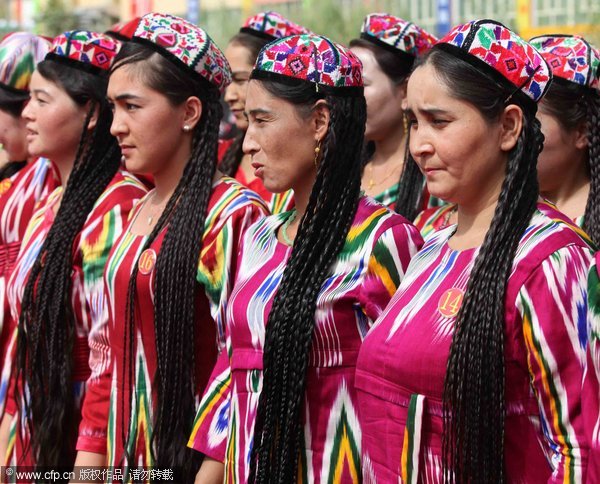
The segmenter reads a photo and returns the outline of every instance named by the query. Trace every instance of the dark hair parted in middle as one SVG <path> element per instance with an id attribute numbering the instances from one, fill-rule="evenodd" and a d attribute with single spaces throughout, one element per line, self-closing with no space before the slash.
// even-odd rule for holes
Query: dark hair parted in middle
<path id="1" fill-rule="evenodd" d="M 166 233 L 155 266 L 155 331 L 157 355 L 157 370 L 154 378 L 157 386 L 157 407 L 154 415 L 151 450 L 157 468 L 177 468 L 182 470 L 182 476 L 190 479 L 197 470 L 192 451 L 186 445 L 195 412 L 194 335 L 195 304 L 197 287 L 196 278 L 197 264 L 201 250 L 207 210 L 216 168 L 219 121 L 222 115 L 218 89 L 157 51 L 147 44 L 134 41 L 126 44 L 115 60 L 113 71 L 127 66 L 147 85 L 163 95 L 174 105 L 178 106 L 191 96 L 197 96 L 202 102 L 201 118 L 194 128 L 191 155 L 180 180 L 163 213 L 141 249 L 145 251 L 166 227 Z M 129 374 L 122 376 L 121 401 L 117 403 L 125 409 L 127 392 L 124 387 L 134 382 L 135 306 L 136 282 L 139 269 L 136 263 L 129 282 L 125 338 L 122 371 L 129 368 Z M 124 425 L 121 431 L 126 454 L 128 451 L 128 426 Z"/>

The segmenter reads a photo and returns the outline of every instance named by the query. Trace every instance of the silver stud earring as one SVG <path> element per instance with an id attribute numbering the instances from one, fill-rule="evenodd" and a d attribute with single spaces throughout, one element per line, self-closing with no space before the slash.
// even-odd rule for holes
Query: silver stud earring
<path id="1" fill-rule="evenodd" d="M 184 125 L 183 127 L 183 131 L 187 133 L 191 131 L 191 127 L 188 125 Z"/>

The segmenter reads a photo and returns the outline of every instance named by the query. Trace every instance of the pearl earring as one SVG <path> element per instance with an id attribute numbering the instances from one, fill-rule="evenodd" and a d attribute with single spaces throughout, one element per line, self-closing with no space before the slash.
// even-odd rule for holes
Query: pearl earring
<path id="1" fill-rule="evenodd" d="M 191 131 L 191 127 L 188 125 L 184 125 L 183 127 L 183 131 L 187 133 Z"/>

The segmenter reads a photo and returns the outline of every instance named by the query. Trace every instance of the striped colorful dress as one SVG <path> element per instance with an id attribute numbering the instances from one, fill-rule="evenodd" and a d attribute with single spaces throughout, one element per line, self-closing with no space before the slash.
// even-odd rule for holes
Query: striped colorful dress
<path id="1" fill-rule="evenodd" d="M 122 230 L 132 206 L 147 192 L 144 186 L 135 178 L 125 172 L 118 172 L 96 202 L 73 246 L 72 294 L 71 298 L 76 327 L 73 351 L 73 369 L 74 397 L 79 409 L 86 395 L 86 386 L 93 384 L 101 364 L 97 357 L 93 343 L 95 330 L 104 323 L 108 315 L 108 305 L 104 295 L 103 278 L 104 269 L 108 254 L 115 240 Z M 5 358 L 12 367 L 16 343 L 16 325 L 21 309 L 22 298 L 29 274 L 41 247 L 54 221 L 56 207 L 62 196 L 62 186 L 50 194 L 45 204 L 36 211 L 30 222 L 13 272 L 9 280 L 7 293 L 11 310 L 12 336 Z M 29 452 L 24 456 L 24 449 L 29 439 L 29 433 L 22 410 L 22 402 L 15 401 L 14 388 L 11 384 L 5 412 L 13 416 L 6 465 L 30 465 L 35 461 Z M 90 433 L 100 430 L 83 427 L 81 432 Z M 81 415 L 73 415 L 74 419 L 79 420 Z"/>
<path id="2" fill-rule="evenodd" d="M 582 405 L 587 439 L 590 447 L 590 451 L 587 482 L 592 483 L 600 482 L 600 276 L 598 270 L 600 263 L 600 253 L 596 253 L 595 258 L 590 269 L 588 281 L 588 332 L 589 340 L 587 354 L 587 365 L 582 394 Z"/>
<path id="3" fill-rule="evenodd" d="M 44 158 L 40 158 L 32 162 L 11 177 L 0 181 L 0 307 L 4 309 L 0 315 L 0 354 L 4 355 L 10 338 L 9 322 L 5 325 L 5 319 L 10 318 L 10 310 L 6 293 L 6 284 L 14 265 L 28 224 L 38 204 L 42 202 L 56 187 L 60 185 L 59 178 L 50 161 Z M 2 412 L 6 396 L 7 385 L 0 385 L 0 415 Z M 5 375 L 0 381 L 7 381 L 9 376 Z M 5 372 L 11 371 L 9 366 Z"/>
<path id="4" fill-rule="evenodd" d="M 354 368 L 360 345 L 372 323 L 384 309 L 401 280 L 411 258 L 423 243 L 418 231 L 405 219 L 368 198 L 362 198 L 344 246 L 318 296 L 314 334 L 307 371 L 305 405 L 303 411 L 305 441 L 300 458 L 300 481 L 317 483 L 338 482 L 360 482 L 360 430 L 357 419 L 357 405 L 354 387 Z M 277 230 L 289 216 L 288 212 L 262 220 L 249 229 L 243 241 L 240 264 L 227 315 L 227 352 L 222 352 L 200 406 L 189 445 L 200 452 L 225 463 L 225 483 L 247 483 L 255 415 L 262 384 L 263 347 L 266 324 L 272 304 L 292 249 L 276 239 Z"/>
<path id="5" fill-rule="evenodd" d="M 97 345 L 104 353 L 105 368 L 99 382 L 89 392 L 94 395 L 86 402 L 83 412 L 84 421 L 104 421 L 104 431 L 93 435 L 80 435 L 78 449 L 108 454 L 107 461 L 110 466 L 153 466 L 150 443 L 156 400 L 156 391 L 153 387 L 157 364 L 154 318 L 154 265 L 168 227 L 158 236 L 149 249 L 141 251 L 147 239 L 147 235 L 138 235 L 130 230 L 138 211 L 132 214 L 131 222 L 111 251 L 106 268 L 105 286 L 110 305 L 110 317 L 107 324 L 97 333 Z M 248 226 L 267 215 L 266 207 L 257 195 L 230 178 L 224 177 L 214 184 L 209 202 L 197 274 L 198 285 L 195 330 L 196 393 L 199 400 L 215 362 L 219 347 L 224 347 L 224 315 L 228 302 L 241 238 Z M 134 323 L 134 352 L 132 358 L 124 347 L 125 335 L 129 333 L 126 315 L 129 282 L 133 268 L 137 264 L 139 268 L 135 298 L 136 316 Z M 134 381 L 130 384 L 123 380 L 123 374 L 128 375 L 133 360 Z M 134 461 L 123 460 L 126 446 Z M 123 429 L 128 435 L 125 445 Z"/>
<path id="6" fill-rule="evenodd" d="M 516 483 L 583 482 L 588 454 L 581 413 L 581 388 L 586 346 L 586 280 L 592 253 L 583 233 L 564 216 L 548 204 L 539 203 L 529 226 L 520 241 L 506 289 L 505 336 L 506 399 L 505 454 L 506 482 Z M 414 258 L 397 293 L 366 339 L 359 354 L 356 371 L 356 383 L 363 436 L 363 477 L 365 483 L 442 483 L 442 436 L 443 432 L 442 399 L 446 369 L 456 316 L 460 308 L 478 248 L 459 251 L 450 249 L 448 241 L 456 229 L 454 225 L 432 235 Z"/>
<path id="7" fill-rule="evenodd" d="M 422 211 L 415 219 L 414 223 L 421 233 L 424 239 L 427 239 L 430 235 L 451 225 L 451 218 L 456 209 L 456 205 L 452 204 L 444 204 L 440 206 L 428 208 Z"/>
<path id="8" fill-rule="evenodd" d="M 258 178 L 248 181 L 240 165 L 235 175 L 235 178 L 238 182 L 256 192 L 265 202 L 271 214 L 277 214 L 291 210 L 294 206 L 294 201 L 293 192 L 290 190 L 280 193 L 273 193 L 268 191 L 264 186 L 262 180 Z"/>

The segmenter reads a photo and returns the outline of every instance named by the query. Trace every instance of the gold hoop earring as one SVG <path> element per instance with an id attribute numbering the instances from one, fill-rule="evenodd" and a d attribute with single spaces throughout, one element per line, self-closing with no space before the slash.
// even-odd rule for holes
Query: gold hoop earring
<path id="1" fill-rule="evenodd" d="M 319 141 L 318 140 L 317 145 L 314 150 L 315 154 L 314 161 L 315 168 L 318 168 L 319 159 L 321 146 L 321 141 Z"/>

